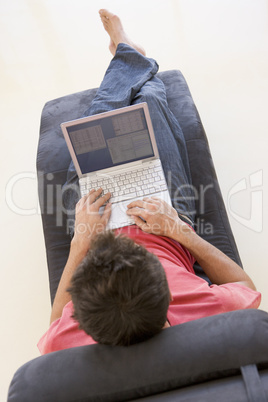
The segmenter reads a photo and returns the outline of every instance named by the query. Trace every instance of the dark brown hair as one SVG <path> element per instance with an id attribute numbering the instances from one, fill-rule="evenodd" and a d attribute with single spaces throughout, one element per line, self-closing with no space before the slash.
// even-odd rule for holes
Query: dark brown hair
<path id="1" fill-rule="evenodd" d="M 74 317 L 79 323 L 79 327 L 92 337 L 96 342 L 113 345 L 130 345 L 145 340 L 159 332 L 163 327 L 167 318 L 167 312 L 170 300 L 169 288 L 164 270 L 158 258 L 143 247 L 134 243 L 134 241 L 124 236 L 117 236 L 108 231 L 95 238 L 87 255 L 74 273 L 69 291 L 71 294 L 74 306 Z"/>

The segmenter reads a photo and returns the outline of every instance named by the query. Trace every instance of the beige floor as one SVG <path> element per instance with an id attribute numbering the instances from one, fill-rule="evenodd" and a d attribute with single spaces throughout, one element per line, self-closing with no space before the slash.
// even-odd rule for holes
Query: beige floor
<path id="1" fill-rule="evenodd" d="M 99 85 L 104 71 L 110 59 L 107 49 L 108 40 L 97 15 L 99 7 L 108 7 L 121 15 L 130 35 L 147 49 L 148 56 L 156 57 L 160 65 L 160 70 L 181 69 L 187 80 L 206 129 L 220 182 L 232 226 L 246 271 L 251 275 L 257 287 L 263 294 L 262 308 L 268 311 L 267 270 L 266 266 L 267 234 L 267 154 L 268 33 L 268 2 L 264 0 L 138 0 L 134 1 L 122 0 L 75 0 L 0 0 L 1 82 L 1 173 L 2 178 L 1 283 L 1 383 L 0 400 L 5 400 L 8 385 L 15 370 L 25 362 L 39 355 L 35 343 L 47 328 L 50 310 L 45 252 L 37 196 L 35 162 L 40 116 L 43 105 L 48 100 Z M 4 202 L 5 188 L 7 198 Z"/>

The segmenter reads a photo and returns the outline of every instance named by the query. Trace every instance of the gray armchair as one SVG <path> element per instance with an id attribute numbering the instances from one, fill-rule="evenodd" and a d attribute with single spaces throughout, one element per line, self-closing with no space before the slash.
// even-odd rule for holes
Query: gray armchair
<path id="1" fill-rule="evenodd" d="M 128 347 L 116 347 L 101 345 L 92 345 L 63 350 L 39 357 L 27 363 L 17 370 L 10 385 L 8 402 L 124 401 L 128 400 L 151 401 L 235 401 L 268 401 L 268 313 L 257 310 L 242 310 L 204 318 L 169 328 L 147 341 Z M 80 117 L 95 95 L 96 89 L 91 89 L 48 102 L 45 106 L 42 115 L 37 161 L 40 200 L 49 274 L 51 297 L 53 301 L 60 277 L 68 256 L 70 244 L 66 215 L 62 207 L 61 189 L 66 179 L 70 158 L 60 127 L 61 122 Z M 204 129 L 185 80 L 179 70 L 158 73 L 166 87 L 169 106 L 179 121 L 186 140 L 193 184 L 197 189 L 207 186 L 204 203 L 196 202 L 196 228 L 200 235 L 225 253 L 240 265 L 241 263 L 225 209 Z M 198 275 L 205 276 L 201 268 L 196 263 L 195 268 Z M 207 226 L 214 230 L 205 230 Z"/>

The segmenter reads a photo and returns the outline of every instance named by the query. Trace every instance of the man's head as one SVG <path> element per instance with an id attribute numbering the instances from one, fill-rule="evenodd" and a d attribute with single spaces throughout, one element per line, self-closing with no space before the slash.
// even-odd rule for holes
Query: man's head
<path id="1" fill-rule="evenodd" d="M 100 343 L 114 345 L 130 345 L 147 339 L 159 332 L 164 327 L 167 317 L 167 312 L 170 300 L 170 294 L 164 269 L 156 256 L 150 253 L 143 247 L 134 243 L 131 239 L 121 236 L 116 236 L 111 232 L 105 232 L 95 238 L 88 253 L 73 276 L 70 291 L 74 306 L 74 317 L 79 323 L 79 327 L 92 336 L 94 340 Z"/>

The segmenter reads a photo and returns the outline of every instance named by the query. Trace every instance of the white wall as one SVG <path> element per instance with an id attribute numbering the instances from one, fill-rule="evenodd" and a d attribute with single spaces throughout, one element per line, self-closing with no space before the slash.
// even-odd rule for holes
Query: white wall
<path id="1" fill-rule="evenodd" d="M 206 129 L 224 198 L 227 203 L 228 194 L 233 188 L 236 193 L 232 197 L 228 210 L 232 227 L 245 268 L 263 295 L 262 309 L 268 310 L 267 274 L 266 263 L 267 214 L 265 209 L 267 194 L 267 143 L 268 43 L 267 0 L 135 0 L 90 0 L 14 0 L 10 1 L 0 0 L 0 32 L 1 54 L 0 74 L 1 86 L 0 130 L 1 140 L 1 224 L 1 290 L 2 308 L 0 353 L 1 359 L 1 400 L 5 400 L 8 386 L 15 369 L 38 354 L 36 343 L 48 326 L 50 307 L 45 252 L 38 204 L 35 174 L 35 162 L 41 109 L 46 101 L 71 93 L 98 86 L 110 58 L 107 48 L 109 41 L 97 14 L 99 8 L 106 7 L 120 15 L 130 36 L 146 48 L 148 56 L 156 58 L 160 65 L 160 70 L 180 69 L 186 78 Z M 250 193 L 249 176 L 259 171 L 260 186 L 253 188 L 253 198 Z M 238 193 L 235 185 L 245 178 L 249 188 Z M 29 215 L 17 213 L 15 209 L 28 210 Z M 9 197 L 8 202 L 4 201 L 6 185 Z M 25 179 L 18 179 L 21 173 Z"/>

